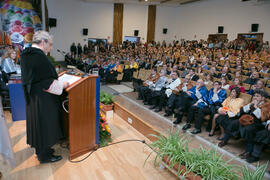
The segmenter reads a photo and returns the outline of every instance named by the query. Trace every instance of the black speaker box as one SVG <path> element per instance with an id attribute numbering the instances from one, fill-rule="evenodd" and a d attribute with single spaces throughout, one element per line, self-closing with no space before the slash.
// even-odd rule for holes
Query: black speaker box
<path id="1" fill-rule="evenodd" d="M 53 18 L 49 18 L 49 27 L 56 27 L 57 23 L 57 19 Z"/>
<path id="2" fill-rule="evenodd" d="M 139 30 L 134 30 L 134 36 L 138 36 L 139 34 Z"/>
<path id="3" fill-rule="evenodd" d="M 163 28 L 163 34 L 167 34 L 167 30 L 169 30 L 167 28 Z"/>
<path id="4" fill-rule="evenodd" d="M 86 35 L 84 36 L 88 35 L 88 30 L 89 29 L 85 28 L 83 30 L 83 35 Z"/>
<path id="5" fill-rule="evenodd" d="M 224 29 L 224 26 L 218 26 L 218 33 L 223 33 Z"/>
<path id="6" fill-rule="evenodd" d="M 252 24 L 251 27 L 251 32 L 258 32 L 259 24 Z"/>

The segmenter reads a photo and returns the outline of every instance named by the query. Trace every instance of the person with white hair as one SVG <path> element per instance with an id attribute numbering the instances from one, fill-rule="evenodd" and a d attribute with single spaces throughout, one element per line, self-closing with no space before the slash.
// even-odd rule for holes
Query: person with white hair
<path id="1" fill-rule="evenodd" d="M 21 58 L 22 81 L 26 103 L 26 120 L 27 142 L 30 146 L 35 148 L 38 159 L 41 163 L 55 162 L 61 160 L 63 157 L 53 155 L 54 151 L 51 147 L 56 144 L 59 139 L 63 137 L 61 126 L 61 105 L 60 96 L 65 88 L 66 88 L 70 85 L 66 82 L 62 82 L 58 81 L 58 75 L 54 67 L 48 58 L 47 55 L 52 48 L 53 42 L 52 36 L 46 31 L 38 31 L 33 35 L 32 47 L 27 48 L 21 53 Z"/>

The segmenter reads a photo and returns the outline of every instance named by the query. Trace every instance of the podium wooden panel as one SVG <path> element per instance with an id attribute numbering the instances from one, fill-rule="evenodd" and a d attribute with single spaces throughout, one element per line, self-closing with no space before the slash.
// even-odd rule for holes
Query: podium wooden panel
<path id="1" fill-rule="evenodd" d="M 68 101 L 69 99 L 68 106 L 69 111 L 68 118 L 68 127 L 69 147 L 69 151 L 70 159 L 73 159 L 82 155 L 96 148 L 97 147 L 96 140 L 96 109 L 97 105 L 96 94 L 97 94 L 96 89 L 96 80 L 97 76 L 89 76 L 84 78 L 83 78 L 76 82 L 66 89 L 66 91 L 68 94 Z"/>

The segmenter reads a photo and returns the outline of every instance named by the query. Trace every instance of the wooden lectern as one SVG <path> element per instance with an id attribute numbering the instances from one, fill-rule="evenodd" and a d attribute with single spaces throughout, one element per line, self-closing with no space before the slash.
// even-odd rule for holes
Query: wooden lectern
<path id="1" fill-rule="evenodd" d="M 69 143 L 69 153 L 70 159 L 74 159 L 96 148 L 98 143 L 98 134 L 99 130 L 98 126 L 99 116 L 99 80 L 98 76 L 89 76 L 82 78 L 69 86 L 66 90 L 68 99 L 68 110 L 69 112 L 66 119 L 68 124 L 67 126 Z"/>

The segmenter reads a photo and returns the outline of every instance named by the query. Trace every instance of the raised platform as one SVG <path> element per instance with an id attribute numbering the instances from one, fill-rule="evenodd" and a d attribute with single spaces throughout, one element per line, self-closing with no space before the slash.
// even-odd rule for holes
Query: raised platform
<path id="1" fill-rule="evenodd" d="M 182 123 L 176 127 L 173 126 L 173 117 L 167 118 L 163 116 L 165 112 L 156 113 L 150 109 L 149 111 L 149 106 L 144 106 L 141 100 L 136 100 L 137 96 L 137 92 L 131 92 L 129 93 L 124 93 L 117 96 L 116 97 L 115 113 L 119 115 L 123 119 L 140 132 L 151 140 L 156 140 L 152 137 L 148 135 L 152 134 L 156 134 L 160 133 L 165 134 L 171 130 L 174 131 L 179 128 L 181 128 L 185 123 L 185 116 Z M 228 145 L 223 148 L 219 148 L 217 145 L 219 141 L 217 140 L 217 136 L 209 137 L 207 132 L 203 129 L 202 133 L 195 135 L 191 134 L 189 130 L 186 133 L 182 132 L 183 134 L 187 134 L 192 140 L 190 144 L 191 147 L 196 148 L 201 145 L 207 148 L 217 148 L 219 152 L 223 154 L 225 159 L 235 159 L 231 162 L 241 165 L 248 165 L 251 169 L 255 169 L 256 163 L 252 164 L 247 163 L 245 160 L 238 158 L 238 155 L 245 150 L 245 142 L 242 140 L 231 140 Z M 261 158 L 260 163 L 265 163 L 270 160 L 270 154 L 269 149 L 263 153 Z M 270 178 L 269 173 L 266 177 Z M 270 164 L 267 169 L 270 170 Z"/>
<path id="2" fill-rule="evenodd" d="M 11 138 L 13 149 L 17 164 L 16 167 L 12 169 L 0 159 L 0 170 L 3 174 L 2 180 L 73 180 L 106 180 L 124 180 L 128 179 L 171 180 L 177 179 L 174 175 L 165 169 L 161 169 L 154 166 L 154 156 L 151 156 L 144 166 L 144 162 L 151 151 L 147 146 L 139 142 L 127 142 L 106 147 L 98 150 L 92 154 L 89 158 L 82 162 L 78 163 L 71 163 L 68 159 L 68 150 L 60 146 L 59 144 L 54 146 L 56 153 L 62 155 L 63 159 L 57 163 L 39 164 L 33 149 L 26 144 L 26 120 L 22 121 L 12 122 L 10 116 L 10 112 L 5 112 Z M 136 139 L 149 141 L 145 137 L 123 120 L 117 115 L 114 115 L 114 117 L 108 121 L 112 134 L 113 142 L 116 142 L 129 139 Z M 87 156 L 87 153 L 86 155 L 85 155 L 73 160 L 80 160 Z"/>

